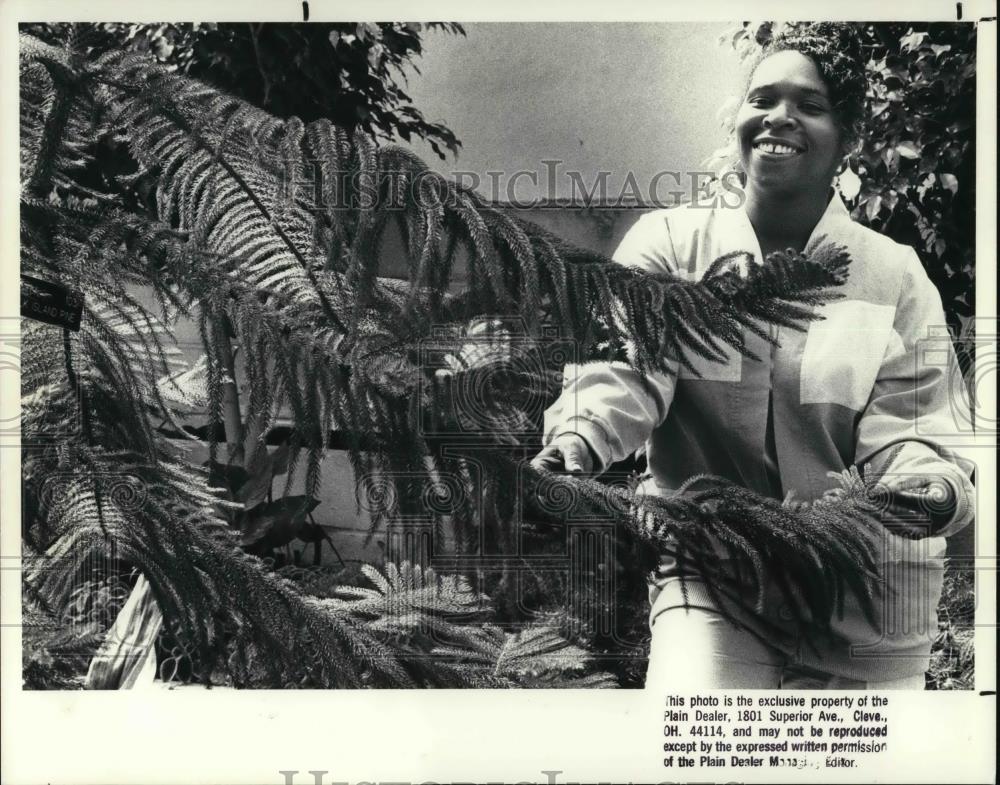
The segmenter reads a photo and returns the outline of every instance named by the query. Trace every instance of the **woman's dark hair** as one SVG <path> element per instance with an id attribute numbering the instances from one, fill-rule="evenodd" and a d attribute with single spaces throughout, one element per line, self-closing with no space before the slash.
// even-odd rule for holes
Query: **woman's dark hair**
<path id="1" fill-rule="evenodd" d="M 840 128 L 845 147 L 852 148 L 862 137 L 867 116 L 866 103 L 867 81 L 864 56 L 860 37 L 853 26 L 841 23 L 819 22 L 815 23 L 797 23 L 781 28 L 752 61 L 747 78 L 748 82 L 757 66 L 769 56 L 784 51 L 796 51 L 810 58 L 815 64 L 829 92 L 835 118 Z"/>

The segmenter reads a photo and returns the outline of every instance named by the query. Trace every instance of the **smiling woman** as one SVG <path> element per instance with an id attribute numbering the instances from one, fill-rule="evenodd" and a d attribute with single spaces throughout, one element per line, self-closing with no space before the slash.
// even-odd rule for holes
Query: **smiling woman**
<path id="1" fill-rule="evenodd" d="M 785 51 L 768 58 L 756 69 L 746 98 L 737 116 L 736 127 L 740 152 L 748 177 L 755 190 L 767 190 L 770 199 L 789 197 L 800 199 L 806 194 L 819 196 L 815 201 L 824 206 L 830 181 L 845 152 L 842 134 L 832 112 L 830 97 L 814 62 L 799 52 Z"/>
<path id="2" fill-rule="evenodd" d="M 747 206 L 765 254 L 788 246 L 801 247 L 827 207 L 831 181 L 858 141 L 863 125 L 865 82 L 858 40 L 846 33 L 842 35 L 799 35 L 775 39 L 771 46 L 763 50 L 751 69 L 745 96 L 734 123 L 741 166 L 746 174 Z"/>
<path id="3" fill-rule="evenodd" d="M 642 488 L 650 494 L 670 494 L 697 474 L 717 475 L 776 499 L 818 499 L 832 493 L 841 474 L 867 467 L 881 475 L 886 498 L 880 572 L 884 592 L 873 620 L 851 596 L 831 623 L 833 635 L 821 641 L 804 639 L 776 585 L 751 585 L 734 572 L 735 598 L 709 590 L 677 557 L 666 554 L 650 578 L 652 640 L 646 688 L 827 688 L 922 689 L 936 622 L 946 538 L 974 517 L 969 470 L 933 436 L 953 430 L 956 401 L 949 401 L 950 370 L 958 368 L 947 338 L 934 346 L 953 361 L 929 368 L 924 359 L 929 327 L 945 324 L 940 298 L 913 250 L 853 221 L 831 183 L 863 132 L 866 83 L 860 45 L 849 25 L 816 24 L 775 37 L 754 62 L 734 127 L 746 199 L 738 208 L 708 200 L 643 215 L 626 236 L 614 257 L 620 263 L 697 279 L 722 255 L 761 261 L 775 250 L 813 251 L 827 241 L 843 247 L 853 261 L 841 301 L 823 306 L 806 332 L 779 330 L 747 329 L 744 341 L 754 357 L 731 356 L 725 364 L 688 357 L 698 373 L 641 374 L 621 364 L 591 364 L 566 372 L 563 395 L 546 413 L 546 446 L 536 459 L 537 465 L 583 473 L 600 472 L 644 445 L 650 473 Z M 755 604 L 761 615 L 744 613 Z"/>

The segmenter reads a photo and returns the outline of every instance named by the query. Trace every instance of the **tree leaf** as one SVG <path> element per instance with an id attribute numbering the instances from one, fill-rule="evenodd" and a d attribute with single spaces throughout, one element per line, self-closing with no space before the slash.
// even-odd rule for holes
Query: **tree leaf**
<path id="1" fill-rule="evenodd" d="M 900 38 L 900 49 L 905 52 L 914 50 L 919 48 L 928 37 L 928 33 L 924 32 L 915 32 L 911 29 L 909 33 Z"/>
<path id="2" fill-rule="evenodd" d="M 225 464 L 218 462 L 210 462 L 206 461 L 202 465 L 209 468 L 209 484 L 214 487 L 223 487 L 233 493 L 247 482 L 249 475 L 243 467 L 236 464 Z"/>
<path id="3" fill-rule="evenodd" d="M 872 116 L 877 117 L 887 110 L 891 104 L 887 101 L 877 101 L 872 103 Z"/>
<path id="4" fill-rule="evenodd" d="M 901 142 L 895 148 L 899 155 L 905 158 L 912 160 L 920 158 L 920 153 L 911 142 Z"/>
<path id="5" fill-rule="evenodd" d="M 241 545 L 246 546 L 264 542 L 271 547 L 281 547 L 297 537 L 298 531 L 304 526 L 307 514 L 319 504 L 319 500 L 312 497 L 302 496 L 292 496 L 259 505 L 248 511 L 241 526 Z"/>
<path id="6" fill-rule="evenodd" d="M 254 461 L 247 467 L 248 479 L 234 492 L 234 499 L 249 508 L 254 507 L 265 499 L 271 487 L 273 477 L 272 460 L 270 455 L 265 449 L 259 452 Z"/>
<path id="7" fill-rule="evenodd" d="M 289 443 L 285 442 L 278 447 L 271 455 L 272 476 L 276 476 L 284 474 L 288 471 L 288 464 L 290 453 L 290 447 Z"/>
<path id="8" fill-rule="evenodd" d="M 869 222 L 873 221 L 880 211 L 882 203 L 882 196 L 875 194 L 866 202 L 866 215 Z"/>

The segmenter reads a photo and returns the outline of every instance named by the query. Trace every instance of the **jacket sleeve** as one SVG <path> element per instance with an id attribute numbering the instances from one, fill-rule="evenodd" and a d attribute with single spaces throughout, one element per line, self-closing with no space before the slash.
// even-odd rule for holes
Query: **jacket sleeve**
<path id="1" fill-rule="evenodd" d="M 946 445 L 963 433 L 963 424 L 971 422 L 964 385 L 949 335 L 939 293 L 924 271 L 915 252 L 910 248 L 904 270 L 901 292 L 894 317 L 893 331 L 870 398 L 860 420 L 856 448 L 856 464 L 871 464 L 876 471 L 886 472 L 886 483 L 894 477 L 919 476 L 936 476 L 950 483 L 958 502 L 953 515 L 935 535 L 946 536 L 955 533 L 974 518 L 975 507 L 971 465 Z M 890 466 L 885 464 L 898 448 Z"/>
<path id="2" fill-rule="evenodd" d="M 561 433 L 574 432 L 586 441 L 597 459 L 595 470 L 599 473 L 636 451 L 666 417 L 673 396 L 676 379 L 676 366 L 671 373 L 653 372 L 641 373 L 622 362 L 600 362 L 565 366 L 561 396 L 546 410 L 544 418 L 544 441 L 546 445 Z M 612 257 L 617 263 L 651 272 L 675 272 L 676 268 L 665 210 L 644 214 L 628 232 Z"/>

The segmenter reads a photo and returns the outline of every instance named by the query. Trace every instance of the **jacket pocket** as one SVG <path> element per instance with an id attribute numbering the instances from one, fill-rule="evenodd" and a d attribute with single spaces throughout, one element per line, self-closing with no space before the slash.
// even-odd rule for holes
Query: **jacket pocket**
<path id="1" fill-rule="evenodd" d="M 867 404 L 891 340 L 901 341 L 893 330 L 895 307 L 891 305 L 879 305 L 859 300 L 846 300 L 827 305 L 818 312 L 825 318 L 810 324 L 802 355 L 800 379 L 800 402 L 804 404 L 837 404 L 861 412 Z"/>

